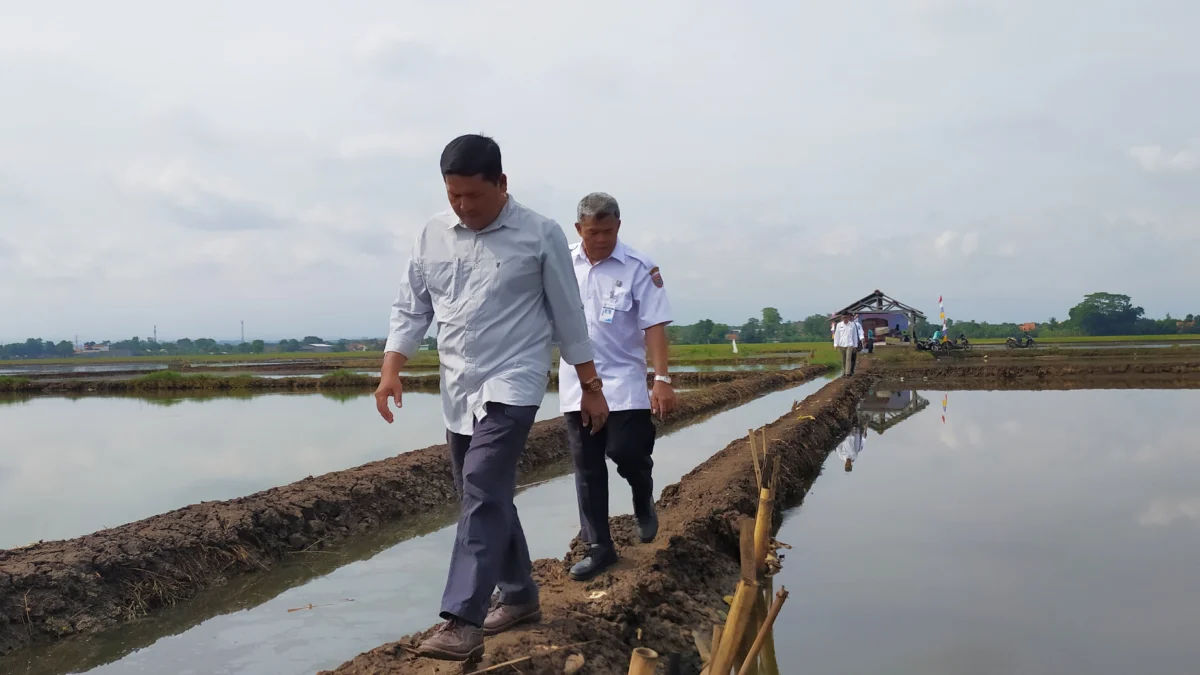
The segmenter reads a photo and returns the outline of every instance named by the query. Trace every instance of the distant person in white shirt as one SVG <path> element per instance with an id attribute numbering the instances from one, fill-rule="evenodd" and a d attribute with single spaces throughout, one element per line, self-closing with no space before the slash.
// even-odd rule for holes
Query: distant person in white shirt
<path id="1" fill-rule="evenodd" d="M 657 536 L 658 522 L 654 504 L 651 456 L 657 435 L 651 414 L 666 417 L 677 403 L 668 372 L 668 341 L 665 327 L 673 320 L 660 270 L 648 256 L 624 244 L 618 237 L 621 213 L 617 201 L 606 193 L 595 193 L 585 196 L 578 205 L 576 229 L 582 240 L 571 248 L 573 266 L 583 304 L 599 377 L 604 381 L 610 413 L 604 429 L 590 431 L 580 411 L 582 391 L 575 371 L 564 363 L 560 368 L 560 404 L 567 425 L 569 444 L 574 465 L 582 537 L 590 546 L 588 555 L 570 570 L 570 578 L 581 581 L 593 578 L 616 562 L 617 556 L 610 532 L 607 456 L 615 462 L 618 472 L 631 486 L 639 536 L 647 544 Z M 655 373 L 653 389 L 647 390 L 647 350 Z"/>
<path id="2" fill-rule="evenodd" d="M 837 449 L 837 453 L 844 461 L 844 468 L 846 472 L 851 472 L 860 452 L 864 449 L 866 433 L 863 427 L 860 419 L 856 417 L 852 429 L 845 439 L 840 443 Z"/>
<path id="3" fill-rule="evenodd" d="M 856 354 L 861 343 L 858 326 L 855 322 L 851 321 L 849 315 L 842 315 L 839 322 L 834 330 L 834 344 L 841 356 L 843 367 L 843 376 L 853 376 L 856 363 Z"/>

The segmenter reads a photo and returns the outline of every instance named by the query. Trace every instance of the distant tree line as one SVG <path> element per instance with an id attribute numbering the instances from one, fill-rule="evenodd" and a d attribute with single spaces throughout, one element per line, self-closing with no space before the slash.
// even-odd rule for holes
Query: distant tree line
<path id="1" fill-rule="evenodd" d="M 185 356 L 202 355 L 284 353 L 301 352 L 306 345 L 326 344 L 322 338 L 309 335 L 300 340 L 287 339 L 274 343 L 257 340 L 240 343 L 223 343 L 210 338 L 185 338 L 174 341 L 159 341 L 134 337 L 123 341 L 86 342 L 79 345 L 83 350 L 97 351 L 103 346 L 107 352 L 137 356 Z M 30 337 L 25 342 L 0 345 L 0 360 L 35 358 L 63 358 L 75 355 L 75 345 L 69 341 L 52 342 Z M 361 351 L 383 351 L 386 341 L 379 339 L 349 340 L 342 339 L 328 343 L 334 352 Z M 422 342 L 428 349 L 437 350 L 436 338 L 428 337 Z"/>
<path id="2" fill-rule="evenodd" d="M 1200 315 L 1188 314 L 1180 320 L 1169 315 L 1162 319 L 1147 318 L 1143 308 L 1134 306 L 1128 295 L 1104 293 L 1091 293 L 1069 311 L 1067 321 L 1051 318 L 1028 333 L 1035 337 L 1055 337 L 1088 336 L 1200 334 Z M 783 320 L 777 308 L 763 308 L 761 318 L 751 318 L 739 327 L 706 319 L 690 325 L 672 325 L 667 329 L 673 344 L 713 344 L 727 342 L 731 331 L 739 331 L 738 341 L 744 343 L 825 341 L 830 339 L 830 317 L 825 314 L 813 314 L 802 320 L 790 321 Z M 948 320 L 946 325 L 951 336 L 965 335 L 969 338 L 1005 338 L 1022 334 L 1021 324 Z M 919 319 L 914 327 L 919 337 L 930 337 L 940 325 Z"/>
<path id="3" fill-rule="evenodd" d="M 1147 318 L 1143 307 L 1135 306 L 1128 295 L 1099 292 L 1086 295 L 1084 300 L 1070 309 L 1066 320 L 1060 321 L 1055 317 L 1037 325 L 1029 334 L 1035 337 L 1113 336 L 1126 335 L 1158 336 L 1184 334 L 1200 334 L 1196 315 L 1188 314 L 1182 319 L 1173 318 L 1169 313 L 1162 319 Z M 1021 324 L 947 320 L 947 328 L 952 337 L 963 333 L 969 338 L 1003 338 L 1022 334 Z M 925 334 L 931 334 L 934 326 L 925 326 Z"/>
<path id="4" fill-rule="evenodd" d="M 784 320 L 778 308 L 768 307 L 761 310 L 761 318 L 752 317 L 740 326 L 720 323 L 705 319 L 690 325 L 673 325 L 668 327 L 668 334 L 673 344 L 713 344 L 729 342 L 731 335 L 736 331 L 738 341 L 747 344 L 778 342 L 795 342 L 816 341 L 829 339 L 830 317 L 822 314 L 814 314 L 802 320 L 792 321 Z"/>

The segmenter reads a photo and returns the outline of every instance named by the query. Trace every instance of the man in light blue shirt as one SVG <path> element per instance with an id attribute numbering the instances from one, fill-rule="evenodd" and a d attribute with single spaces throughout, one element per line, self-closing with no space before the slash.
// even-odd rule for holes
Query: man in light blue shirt
<path id="1" fill-rule="evenodd" d="M 508 195 L 499 146 L 490 138 L 471 134 L 454 139 L 441 154 L 441 170 L 452 210 L 431 218 L 418 235 L 393 307 L 376 403 L 379 413 L 389 424 L 395 419 L 388 402 L 402 407 L 401 368 L 418 349 L 433 320 L 437 319 L 442 405 L 454 479 L 461 501 L 461 513 L 440 614 L 447 622 L 417 649 L 422 656 L 453 661 L 477 660 L 483 653 L 483 637 L 541 617 L 537 586 L 531 577 L 531 560 L 514 502 L 517 463 L 545 392 L 551 360 L 551 337 L 557 339 L 563 360 L 573 366 L 583 386 L 582 413 L 591 434 L 599 432 L 608 418 L 608 407 L 593 359 L 593 350 L 565 236 L 558 224 L 524 207 Z M 489 612 L 491 594 L 499 586 L 500 605 Z"/>

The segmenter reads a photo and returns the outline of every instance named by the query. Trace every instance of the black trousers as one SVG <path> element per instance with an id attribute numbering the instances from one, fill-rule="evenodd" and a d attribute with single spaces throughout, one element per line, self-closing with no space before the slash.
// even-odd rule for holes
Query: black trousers
<path id="1" fill-rule="evenodd" d="M 565 417 L 571 454 L 574 466 L 581 525 L 581 538 L 592 545 L 612 546 L 609 524 L 608 473 L 606 457 L 613 460 L 619 473 L 631 486 L 636 514 L 652 501 L 653 489 L 652 469 L 653 465 L 652 454 L 656 438 L 656 431 L 650 410 L 612 411 L 605 426 L 598 434 L 592 435 L 590 428 L 583 427 L 580 412 L 565 413 Z"/>

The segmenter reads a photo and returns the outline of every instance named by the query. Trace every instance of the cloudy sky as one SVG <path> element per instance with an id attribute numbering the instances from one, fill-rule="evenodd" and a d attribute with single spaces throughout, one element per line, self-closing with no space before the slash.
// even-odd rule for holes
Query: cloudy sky
<path id="1" fill-rule="evenodd" d="M 625 240 L 657 257 L 682 322 L 706 317 L 739 323 L 769 304 L 791 319 L 835 309 L 877 288 L 933 313 L 940 293 L 953 319 L 1024 320 L 1062 317 L 1084 292 L 1128 292 L 1153 315 L 1198 313 L 1196 252 L 1200 237 L 1200 5 L 1191 0 L 900 0 L 730 3 L 704 0 L 588 3 L 538 2 L 23 2 L 0 0 L 0 339 L 115 339 L 135 335 L 235 337 L 244 318 L 248 337 L 380 335 L 411 238 L 425 218 L 446 206 L 436 162 L 442 145 L 457 134 L 484 131 L 500 141 L 514 196 L 571 228 L 575 201 L 590 190 L 607 190 L 622 200 Z"/>

